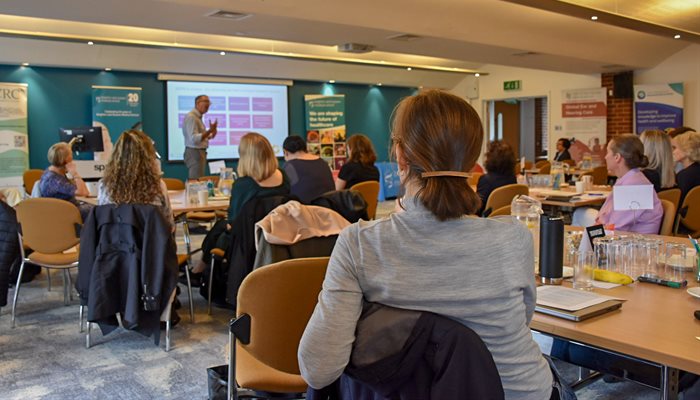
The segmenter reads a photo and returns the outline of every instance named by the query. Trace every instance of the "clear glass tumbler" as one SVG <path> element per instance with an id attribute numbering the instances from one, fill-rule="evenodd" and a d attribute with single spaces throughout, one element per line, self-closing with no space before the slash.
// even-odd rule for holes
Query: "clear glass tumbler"
<path id="1" fill-rule="evenodd" d="M 591 251 L 582 251 L 574 253 L 574 269 L 573 288 L 581 290 L 592 290 L 593 286 L 593 272 L 596 267 L 597 263 L 595 252 Z"/>
<path id="2" fill-rule="evenodd" d="M 676 243 L 666 243 L 665 266 L 664 270 L 665 274 L 665 279 L 672 281 L 679 282 L 685 279 L 685 273 L 689 264 L 687 248 L 684 244 Z"/>

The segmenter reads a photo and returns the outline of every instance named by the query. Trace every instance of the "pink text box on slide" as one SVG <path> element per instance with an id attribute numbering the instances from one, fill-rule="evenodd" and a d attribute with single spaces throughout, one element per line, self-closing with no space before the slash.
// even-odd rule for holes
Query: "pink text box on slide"
<path id="1" fill-rule="evenodd" d="M 228 97 L 228 107 L 229 111 L 250 111 L 250 97 Z"/>
<path id="2" fill-rule="evenodd" d="M 272 98 L 266 97 L 253 97 L 252 99 L 253 107 L 253 111 L 262 111 L 273 112 L 273 102 Z"/>
<path id="3" fill-rule="evenodd" d="M 218 130 L 216 135 L 213 139 L 209 139 L 209 145 L 212 146 L 226 146 L 227 144 L 227 131 Z"/>
<path id="4" fill-rule="evenodd" d="M 207 113 L 203 118 L 204 123 L 208 127 L 211 123 L 215 121 L 215 120 L 218 121 L 218 128 L 226 128 L 227 126 L 227 119 L 225 114 L 215 113 Z"/>
<path id="5" fill-rule="evenodd" d="M 272 115 L 253 115 L 253 128 L 256 129 L 272 129 L 273 127 L 273 120 Z"/>
<path id="6" fill-rule="evenodd" d="M 251 120 L 250 115 L 243 115 L 238 114 L 234 115 L 229 115 L 229 128 L 234 129 L 251 129 Z"/>

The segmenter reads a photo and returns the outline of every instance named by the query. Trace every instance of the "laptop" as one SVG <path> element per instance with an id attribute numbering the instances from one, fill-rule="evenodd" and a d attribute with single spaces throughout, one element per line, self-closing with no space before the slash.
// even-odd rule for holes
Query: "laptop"
<path id="1" fill-rule="evenodd" d="M 621 307 L 623 302 L 622 300 L 607 300 L 607 301 L 575 311 L 571 311 L 542 305 L 536 305 L 535 311 L 545 314 L 577 322 L 581 321 L 622 308 Z"/>

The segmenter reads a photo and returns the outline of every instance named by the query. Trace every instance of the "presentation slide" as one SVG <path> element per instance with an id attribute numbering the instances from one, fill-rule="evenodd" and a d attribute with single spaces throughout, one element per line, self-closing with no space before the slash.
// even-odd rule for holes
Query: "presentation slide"
<path id="1" fill-rule="evenodd" d="M 183 121 L 188 113 L 194 108 L 194 100 L 196 96 L 204 94 L 210 98 L 211 106 L 202 119 L 208 128 L 211 121 L 218 121 L 218 134 L 209 143 L 207 158 L 211 160 L 230 159 L 239 159 L 238 147 L 241 138 L 245 133 L 253 131 L 261 134 L 268 138 L 277 156 L 283 157 L 282 145 L 284 140 L 288 135 L 288 98 L 286 85 L 245 84 L 201 82 L 167 81 L 168 161 L 182 161 L 184 157 L 184 138 L 182 130 Z"/>

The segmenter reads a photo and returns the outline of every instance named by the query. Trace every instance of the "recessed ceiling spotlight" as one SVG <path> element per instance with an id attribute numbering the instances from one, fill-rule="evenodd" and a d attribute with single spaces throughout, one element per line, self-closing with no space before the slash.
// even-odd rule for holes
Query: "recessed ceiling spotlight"
<path id="1" fill-rule="evenodd" d="M 227 54 L 226 53 L 225 51 L 221 51 L 220 53 L 219 51 L 219 55 L 223 56 Z"/>
<path id="2" fill-rule="evenodd" d="M 675 36 L 674 34 L 674 39 L 680 39 L 681 37 L 681 35 L 680 34 L 676 34 Z"/>
<path id="3" fill-rule="evenodd" d="M 479 73 L 475 73 L 474 75 L 475 77 L 479 77 L 481 75 Z"/>
<path id="4" fill-rule="evenodd" d="M 598 16 L 594 16 L 596 15 L 592 16 L 591 15 L 591 20 L 596 21 L 598 20 Z"/>
<path id="5" fill-rule="evenodd" d="M 30 64 L 27 62 L 23 62 L 21 65 L 25 67 L 29 66 Z"/>
<path id="6" fill-rule="evenodd" d="M 411 71 L 413 69 L 411 67 L 407 67 L 406 69 L 407 71 Z"/>
<path id="7" fill-rule="evenodd" d="M 332 84 L 336 82 L 335 80 L 329 80 L 328 82 Z"/>
<path id="8" fill-rule="evenodd" d="M 88 41 L 87 44 L 90 45 L 94 45 L 94 42 L 92 41 Z"/>
<path id="9" fill-rule="evenodd" d="M 382 86 L 382 83 L 377 83 L 377 86 Z"/>
<path id="10" fill-rule="evenodd" d="M 111 69 L 113 68 L 108 67 L 107 66 L 104 70 L 108 72 L 113 70 Z"/>

